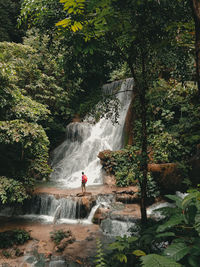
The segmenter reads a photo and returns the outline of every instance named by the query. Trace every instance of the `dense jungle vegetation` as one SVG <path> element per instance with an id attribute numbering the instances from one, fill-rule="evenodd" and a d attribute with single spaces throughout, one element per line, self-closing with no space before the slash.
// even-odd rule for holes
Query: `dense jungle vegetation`
<path id="1" fill-rule="evenodd" d="M 76 116 L 83 118 L 86 114 L 93 113 L 96 120 L 104 114 L 104 110 L 110 109 L 101 91 L 102 85 L 111 81 L 133 77 L 135 84 L 133 89 L 134 99 L 132 103 L 132 142 L 121 151 L 114 151 L 105 156 L 105 167 L 115 174 L 118 186 L 136 184 L 140 185 L 142 226 L 137 237 L 121 238 L 111 245 L 111 251 L 104 255 L 100 242 L 96 266 L 119 266 L 199 266 L 200 224 L 200 194 L 198 188 L 200 181 L 199 171 L 200 139 L 200 2 L 196 0 L 62 0 L 0 0 L 0 153 L 0 199 L 2 205 L 21 203 L 30 195 L 37 180 L 47 180 L 52 170 L 49 164 L 49 152 L 63 140 L 66 126 Z M 162 194 L 173 193 L 178 189 L 189 190 L 189 194 L 183 199 L 171 195 L 167 197 L 175 202 L 175 208 L 164 208 L 165 218 L 156 224 L 148 221 L 146 211 L 148 197 L 156 197 Z M 167 189 L 158 184 L 148 168 L 149 164 L 165 164 L 172 163 L 176 165 L 181 182 L 179 188 Z M 101 100 L 102 109 L 95 110 L 95 105 Z"/>

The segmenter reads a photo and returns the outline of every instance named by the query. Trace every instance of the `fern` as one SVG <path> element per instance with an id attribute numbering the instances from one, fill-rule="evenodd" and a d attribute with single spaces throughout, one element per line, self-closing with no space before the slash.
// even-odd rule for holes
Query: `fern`
<path id="1" fill-rule="evenodd" d="M 98 238 L 96 242 L 97 246 L 97 253 L 95 263 L 97 264 L 94 266 L 99 267 L 104 267 L 108 266 L 106 264 L 105 258 L 104 260 L 104 255 L 102 247 L 102 244 L 100 240 Z"/>
<path id="2" fill-rule="evenodd" d="M 140 257 L 142 261 L 142 266 L 147 267 L 181 267 L 182 265 L 178 263 L 177 263 L 173 260 L 164 256 L 162 256 L 155 254 L 149 254 L 149 255 Z"/>

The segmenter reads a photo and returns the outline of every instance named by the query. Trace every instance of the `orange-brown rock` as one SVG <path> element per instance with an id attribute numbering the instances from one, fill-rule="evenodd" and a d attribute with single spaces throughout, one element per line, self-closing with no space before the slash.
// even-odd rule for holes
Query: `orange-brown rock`
<path id="1" fill-rule="evenodd" d="M 88 198 L 86 197 L 82 197 L 82 203 L 89 211 L 90 205 L 90 203 Z"/>
<path id="2" fill-rule="evenodd" d="M 94 215 L 93 219 L 93 223 L 100 224 L 103 219 L 106 219 L 109 211 L 109 209 L 103 208 L 102 209 L 101 207 L 97 209 Z"/>
<path id="3" fill-rule="evenodd" d="M 117 185 L 116 184 L 116 179 L 114 175 L 105 175 L 104 178 L 104 185 L 113 186 Z"/>
<path id="4" fill-rule="evenodd" d="M 178 168 L 177 164 L 173 163 L 164 163 L 160 164 L 148 164 L 148 169 L 153 175 L 157 182 L 164 191 L 170 191 L 175 192 L 173 191 L 181 190 L 183 187 L 183 183 L 182 185 L 183 178 L 179 169 Z"/>
<path id="5" fill-rule="evenodd" d="M 70 244 L 71 244 L 76 240 L 74 236 L 71 234 L 70 236 L 66 237 L 65 238 L 61 240 L 60 244 L 55 247 L 55 251 L 61 252 L 62 251 Z"/>
<path id="6" fill-rule="evenodd" d="M 75 114 L 72 120 L 72 122 L 81 122 L 81 119 L 79 114 Z"/>
<path id="7" fill-rule="evenodd" d="M 111 156 L 109 155 L 113 152 L 110 150 L 106 150 L 99 152 L 98 157 L 98 158 L 103 161 L 109 156 Z"/>
<path id="8" fill-rule="evenodd" d="M 125 145 L 131 145 L 133 144 L 134 130 L 133 131 L 134 127 L 133 128 L 134 124 L 134 123 L 136 119 L 136 114 L 133 109 L 133 103 L 135 99 L 135 95 L 133 95 L 131 102 L 129 106 L 125 120 L 125 129 L 124 127 L 125 133 Z"/>

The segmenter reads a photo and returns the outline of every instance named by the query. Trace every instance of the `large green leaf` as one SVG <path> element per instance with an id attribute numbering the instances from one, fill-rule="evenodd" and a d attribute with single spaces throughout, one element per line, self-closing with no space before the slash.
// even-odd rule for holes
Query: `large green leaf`
<path id="1" fill-rule="evenodd" d="M 161 233 L 157 235 L 156 234 L 156 238 L 166 237 L 175 236 L 175 233 L 171 232 L 164 232 L 166 233 Z"/>
<path id="2" fill-rule="evenodd" d="M 200 197 L 200 192 L 198 191 L 194 191 L 196 192 L 193 192 L 187 195 L 184 199 L 182 203 L 183 208 L 185 209 L 191 202 L 192 201 L 193 201 Z"/>
<path id="3" fill-rule="evenodd" d="M 189 253 L 190 249 L 185 243 L 177 243 L 173 244 L 167 247 L 164 251 L 164 255 L 165 255 L 175 260 L 175 261 L 179 261 L 181 259 L 186 255 Z"/>
<path id="4" fill-rule="evenodd" d="M 157 232 L 162 232 L 167 229 L 179 224 L 180 224 L 183 220 L 184 219 L 182 214 L 178 215 L 177 213 L 176 215 L 172 216 L 168 221 L 158 227 Z"/>
<path id="5" fill-rule="evenodd" d="M 195 228 L 198 233 L 199 237 L 200 235 L 200 215 L 198 212 L 195 217 Z"/>
<path id="6" fill-rule="evenodd" d="M 166 195 L 166 197 L 176 202 L 176 204 L 178 208 L 182 208 L 182 198 L 178 196 L 174 195 Z"/>
<path id="7" fill-rule="evenodd" d="M 162 256 L 154 254 L 149 254 L 149 255 L 141 257 L 142 262 L 142 266 L 147 267 L 181 267 L 182 265 L 178 263 L 177 263 L 171 259 L 167 258 L 166 256 Z"/>

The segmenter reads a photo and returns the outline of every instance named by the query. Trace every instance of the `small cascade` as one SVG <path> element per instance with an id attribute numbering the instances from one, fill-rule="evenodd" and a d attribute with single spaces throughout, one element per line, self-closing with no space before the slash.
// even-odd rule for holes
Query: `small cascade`
<path id="1" fill-rule="evenodd" d="M 56 209 L 56 210 L 53 217 L 54 217 L 53 222 L 54 225 L 60 217 L 61 211 L 61 205 L 59 205 Z"/>
<path id="2" fill-rule="evenodd" d="M 115 196 L 112 194 L 108 194 L 110 195 L 99 195 L 96 201 L 96 205 L 92 208 L 88 217 L 84 222 L 85 223 L 91 224 L 93 222 L 93 218 L 95 214 L 95 213 L 99 207 L 108 208 L 109 208 L 112 203 L 115 202 Z"/>
<path id="3" fill-rule="evenodd" d="M 92 221 L 95 213 L 98 208 L 99 208 L 100 204 L 95 205 L 93 208 L 92 208 L 90 213 L 88 217 L 85 221 L 85 223 L 92 224 Z"/>
<path id="4" fill-rule="evenodd" d="M 156 220 L 159 220 L 164 218 L 164 217 L 159 210 L 160 209 L 166 207 L 175 207 L 175 205 L 171 203 L 167 202 L 157 202 L 159 203 L 155 203 L 147 208 L 147 215 L 152 218 Z"/>
<path id="5" fill-rule="evenodd" d="M 77 210 L 80 210 L 80 206 L 79 208 L 80 202 L 75 198 L 61 198 L 57 199 L 52 195 L 43 194 L 41 195 L 35 195 L 31 200 L 27 201 L 25 205 L 24 210 L 26 214 L 25 216 L 28 217 L 32 217 L 31 216 L 35 217 L 35 215 L 40 215 L 41 218 L 48 218 L 43 216 L 49 216 L 49 218 L 48 219 L 54 223 L 56 223 L 58 219 L 64 218 L 73 219 L 77 219 L 78 214 Z"/>
<path id="6" fill-rule="evenodd" d="M 116 90 L 120 88 L 118 95 L 118 98 L 121 104 L 121 108 L 119 112 L 119 117 L 118 124 L 113 125 L 110 119 L 102 118 L 97 124 L 90 124 L 87 122 L 80 123 L 76 122 L 69 124 L 66 129 L 66 140 L 54 150 L 52 157 L 52 167 L 54 171 L 51 175 L 51 180 L 56 181 L 57 185 L 61 185 L 70 188 L 80 187 L 81 179 L 81 172 L 84 171 L 88 177 L 87 185 L 93 185 L 102 184 L 102 167 L 97 156 L 99 152 L 107 149 L 114 150 L 120 149 L 123 145 L 123 133 L 125 117 L 131 100 L 133 83 L 133 79 L 132 78 L 122 81 L 114 82 L 110 84 L 104 85 L 103 90 L 109 93 L 116 92 Z"/>

